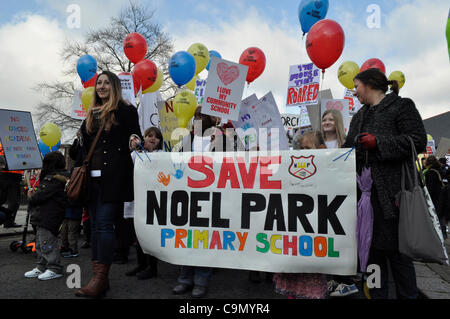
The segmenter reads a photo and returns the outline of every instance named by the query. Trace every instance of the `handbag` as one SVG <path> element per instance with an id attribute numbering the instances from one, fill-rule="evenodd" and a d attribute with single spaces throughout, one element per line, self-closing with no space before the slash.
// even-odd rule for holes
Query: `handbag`
<path id="1" fill-rule="evenodd" d="M 418 173 L 423 181 L 423 175 L 421 170 L 415 171 L 417 154 L 414 144 L 410 137 L 412 153 L 411 167 L 406 160 L 402 165 L 401 190 L 396 197 L 400 212 L 399 215 L 399 252 L 407 256 L 416 261 L 431 263 L 436 263 L 449 265 L 449 261 L 436 211 L 426 186 L 422 187 L 419 182 Z"/>
<path id="2" fill-rule="evenodd" d="M 95 147 L 99 139 L 104 127 L 104 123 L 99 129 L 95 138 L 91 146 L 88 154 L 82 165 L 82 166 L 74 168 L 70 178 L 66 186 L 66 193 L 70 201 L 75 202 L 80 202 L 84 201 L 84 193 L 86 189 L 88 168 L 89 163 L 95 149 Z"/>

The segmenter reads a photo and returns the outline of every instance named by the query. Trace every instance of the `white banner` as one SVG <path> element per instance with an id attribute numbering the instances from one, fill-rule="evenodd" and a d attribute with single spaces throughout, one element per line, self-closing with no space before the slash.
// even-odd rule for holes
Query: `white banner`
<path id="1" fill-rule="evenodd" d="M 135 204 L 135 227 L 138 240 L 144 251 L 166 262 L 179 265 L 214 267 L 274 272 L 301 273 L 319 273 L 341 275 L 355 275 L 357 266 L 357 251 L 356 230 L 357 206 L 354 152 L 346 159 L 333 160 L 349 150 L 343 149 L 327 150 L 305 150 L 264 153 L 259 152 L 211 153 L 151 153 L 151 162 L 146 159 L 136 161 L 134 174 Z"/>

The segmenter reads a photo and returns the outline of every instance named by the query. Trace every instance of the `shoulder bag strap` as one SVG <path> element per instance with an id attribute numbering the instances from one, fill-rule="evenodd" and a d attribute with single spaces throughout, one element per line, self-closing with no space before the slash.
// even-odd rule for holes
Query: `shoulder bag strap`
<path id="1" fill-rule="evenodd" d="M 104 127 L 104 122 L 99 128 L 99 129 L 93 142 L 91 146 L 88 154 L 84 162 L 85 165 L 87 165 L 92 157 L 95 149 L 96 145 L 97 144 Z"/>

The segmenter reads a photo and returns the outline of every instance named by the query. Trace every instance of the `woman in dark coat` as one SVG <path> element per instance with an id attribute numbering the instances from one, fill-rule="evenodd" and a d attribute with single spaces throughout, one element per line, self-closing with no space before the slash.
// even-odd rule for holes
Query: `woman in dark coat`
<path id="1" fill-rule="evenodd" d="M 373 237 L 369 260 L 369 264 L 378 264 L 381 269 L 381 289 L 372 289 L 371 294 L 376 298 L 387 298 L 388 269 L 387 262 L 389 261 L 396 285 L 398 298 L 418 298 L 418 292 L 416 282 L 415 271 L 412 261 L 405 256 L 399 253 L 398 242 L 398 231 L 399 211 L 394 197 L 400 190 L 402 162 L 411 162 L 412 155 L 410 138 L 412 138 L 418 154 L 425 150 L 427 138 L 422 119 L 412 99 L 398 97 L 398 83 L 394 81 L 388 81 L 384 73 L 376 69 L 369 69 L 357 75 L 354 80 L 356 90 L 355 94 L 364 106 L 360 110 L 352 119 L 349 133 L 343 147 L 356 147 L 357 170 L 359 174 L 366 163 L 370 166 L 373 182 L 371 200 L 374 211 Z M 389 85 L 392 85 L 392 93 L 386 95 Z"/>
<path id="2" fill-rule="evenodd" d="M 104 294 L 109 287 L 108 276 L 114 253 L 114 223 L 123 211 L 123 202 L 133 201 L 133 162 L 130 154 L 129 143 L 130 136 L 134 134 L 142 139 L 139 124 L 137 111 L 135 107 L 124 102 L 122 98 L 120 79 L 114 74 L 106 70 L 98 76 L 95 88 L 95 94 L 86 118 L 81 127 L 81 142 L 83 161 L 88 153 L 100 127 L 104 126 L 92 157 L 89 164 L 87 206 L 91 220 L 92 234 L 92 244 L 93 276 L 89 283 L 78 291 L 75 295 L 85 297 L 98 297 Z"/>

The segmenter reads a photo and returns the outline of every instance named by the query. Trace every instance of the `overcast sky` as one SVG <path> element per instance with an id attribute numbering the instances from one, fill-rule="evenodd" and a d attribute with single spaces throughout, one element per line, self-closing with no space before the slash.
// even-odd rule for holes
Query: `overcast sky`
<path id="1" fill-rule="evenodd" d="M 424 119 L 450 110 L 450 66 L 445 31 L 449 10 L 449 0 L 407 0 L 371 1 L 329 0 L 330 4 L 327 18 L 337 21 L 344 29 L 346 40 L 342 56 L 326 73 L 321 89 L 331 88 L 334 98 L 343 98 L 344 88 L 337 79 L 337 69 L 342 62 L 350 60 L 360 65 L 369 58 L 379 58 L 385 63 L 388 76 L 392 71 L 401 70 L 406 76 L 406 84 L 399 95 L 412 98 Z M 247 0 L 201 0 L 161 0 L 142 2 L 156 9 L 155 19 L 173 39 L 175 51 L 186 50 L 191 44 L 201 42 L 211 50 L 219 51 L 225 59 L 237 62 L 242 52 L 249 47 L 256 46 L 263 50 L 267 58 L 266 71 L 245 92 L 246 97 L 254 92 L 260 97 L 272 90 L 281 112 L 294 113 L 296 109 L 285 109 L 289 66 L 309 62 L 297 14 L 299 1 Z M 44 80 L 50 82 L 61 80 L 63 66 L 58 57 L 65 39 L 81 39 L 89 28 L 94 29 L 108 24 L 111 17 L 117 14 L 129 1 L 113 1 L 82 0 L 26 0 L 9 4 L 3 0 L 0 5 L 0 49 L 0 108 L 33 111 L 44 98 L 32 90 L 35 84 Z M 80 6 L 81 28 L 69 28 L 67 24 L 68 10 L 71 3 Z M 380 9 L 380 28 L 369 28 L 366 21 L 375 13 L 366 11 L 371 4 Z M 204 71 L 199 75 L 205 79 L 208 73 Z"/>

